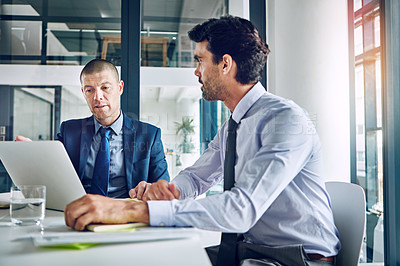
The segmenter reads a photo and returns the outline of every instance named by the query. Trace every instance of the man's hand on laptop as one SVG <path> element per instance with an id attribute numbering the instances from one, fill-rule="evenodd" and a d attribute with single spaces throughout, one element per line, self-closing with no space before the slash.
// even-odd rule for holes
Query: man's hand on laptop
<path id="1" fill-rule="evenodd" d="M 33 141 L 31 139 L 23 136 L 17 136 L 15 140 L 18 141 Z"/>
<path id="2" fill-rule="evenodd" d="M 66 225 L 76 230 L 85 230 L 86 226 L 92 223 L 115 224 L 120 224 L 132 222 L 140 222 L 149 224 L 149 214 L 147 202 L 123 201 L 98 195 L 88 194 L 74 201 L 66 206 L 64 214 Z"/>
<path id="3" fill-rule="evenodd" d="M 171 200 L 180 198 L 180 191 L 176 188 L 175 184 L 171 183 L 161 179 L 154 183 L 149 183 L 142 181 L 134 188 L 129 191 L 130 198 L 136 198 L 140 200 L 146 201 L 153 200 Z"/>

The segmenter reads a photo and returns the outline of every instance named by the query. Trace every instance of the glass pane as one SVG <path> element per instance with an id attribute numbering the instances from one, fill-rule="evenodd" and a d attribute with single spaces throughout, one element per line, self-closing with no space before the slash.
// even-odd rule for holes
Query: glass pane
<path id="1" fill-rule="evenodd" d="M 375 47 L 379 47 L 380 45 L 380 16 L 376 16 L 378 17 L 375 17 L 374 22 L 375 29 L 374 30 L 374 35 Z"/>
<path id="2" fill-rule="evenodd" d="M 11 64 L 28 65 L 39 65 L 41 64 L 41 60 L 40 59 L 34 60 L 26 60 L 6 59 L 1 59 L 0 62 L 0 64 Z"/>
<path id="3" fill-rule="evenodd" d="M 172 178 L 176 176 L 178 172 L 193 164 L 200 154 L 199 120 L 200 118 L 198 101 L 201 97 L 201 92 L 198 88 L 188 87 L 179 87 L 177 81 L 177 86 L 165 86 L 167 87 L 147 86 L 141 88 L 140 120 L 153 124 L 161 128 L 162 138 L 167 160 L 169 173 Z M 187 129 L 192 128 L 194 132 L 186 134 L 182 131 L 178 131 L 178 127 L 186 125 Z M 154 78 L 154 83 L 159 82 Z M 159 75 L 165 78 L 168 78 L 164 75 Z M 176 69 L 173 71 L 178 71 L 181 69 Z"/>
<path id="4" fill-rule="evenodd" d="M 110 60 L 116 65 L 120 65 L 121 54 L 120 33 L 120 23 L 48 23 L 48 35 L 47 54 L 50 56 L 73 56 L 77 59 L 72 59 L 73 63 L 82 65 L 97 57 L 101 57 Z"/>
<path id="5" fill-rule="evenodd" d="M 355 12 L 362 7 L 362 0 L 354 0 L 354 12 Z"/>
<path id="6" fill-rule="evenodd" d="M 14 15 L 35 16 L 39 16 L 42 12 L 42 2 L 41 0 L 31 1 L 20 0 L 18 1 L 0 0 L 0 14 L 7 15 Z M 19 2 L 17 3 L 11 3 L 13 2 Z"/>
<path id="7" fill-rule="evenodd" d="M 365 106 L 365 121 L 367 130 L 375 130 L 377 127 L 377 115 L 376 111 L 377 109 L 376 102 L 377 104 L 376 85 L 376 75 L 375 62 L 368 61 L 364 65 L 364 72 L 365 76 L 364 76 Z"/>
<path id="8" fill-rule="evenodd" d="M 377 132 L 377 142 L 378 164 L 378 202 L 374 205 L 374 209 L 377 214 L 378 220 L 373 230 L 374 237 L 373 242 L 372 262 L 384 262 L 384 238 L 383 233 L 384 235 L 383 214 L 383 148 L 382 129 Z"/>
<path id="9" fill-rule="evenodd" d="M 226 14 L 226 0 L 209 0 L 201 1 L 193 0 L 179 1 L 145 0 L 143 4 L 141 36 L 141 88 L 140 119 L 155 125 L 161 128 L 163 142 L 171 178 L 175 177 L 178 172 L 188 166 L 192 165 L 200 155 L 200 116 L 205 115 L 211 116 L 211 113 L 202 114 L 199 102 L 201 95 L 200 87 L 193 73 L 195 69 L 188 71 L 182 68 L 194 68 L 193 52 L 195 46 L 187 36 L 187 32 L 197 24 L 213 17 L 219 17 Z M 189 125 L 194 127 L 194 133 L 186 135 L 176 131 L 181 124 L 193 120 Z M 213 108 L 215 115 L 221 116 L 222 111 L 218 110 L 220 106 L 216 104 Z M 215 117 L 214 125 L 222 122 Z M 148 67 L 158 67 L 158 71 Z"/>
<path id="10" fill-rule="evenodd" d="M 355 54 L 356 56 L 362 54 L 363 52 L 363 26 L 358 26 L 360 27 L 355 28 L 354 34 L 355 42 L 354 48 Z"/>
<path id="11" fill-rule="evenodd" d="M 64 121 L 69 119 L 82 118 L 87 117 L 92 115 L 88 107 L 81 91 L 81 87 L 76 85 L 75 86 L 67 85 L 62 86 L 61 99 L 61 108 L 60 121 Z M 80 73 L 81 67 L 77 67 L 76 73 Z M 79 80 L 79 77 L 73 77 L 75 78 Z"/>
<path id="12" fill-rule="evenodd" d="M 374 0 L 363 0 L 363 4 L 364 6 L 373 1 Z"/>
<path id="13" fill-rule="evenodd" d="M 377 120 L 377 127 L 380 128 L 382 127 L 382 83 L 381 76 L 382 78 L 381 67 L 381 62 L 380 58 L 375 62 L 375 66 L 376 72 L 375 71 L 376 76 L 375 80 L 376 80 L 376 108 L 377 116 L 376 114 Z"/>
<path id="14" fill-rule="evenodd" d="M 143 2 L 142 29 L 141 28 L 142 39 L 141 66 L 172 67 L 194 67 L 193 55 L 194 45 L 187 37 L 187 32 L 195 25 L 209 18 L 218 17 L 226 14 L 226 0 L 211 0 L 199 1 L 195 0 L 181 1 L 148 0 Z"/>
<path id="15" fill-rule="evenodd" d="M 374 39 L 375 41 L 375 33 L 374 20 L 369 20 L 365 23 L 364 24 L 364 37 L 363 35 L 364 41 L 364 50 L 365 52 L 371 49 L 375 48 Z"/>
<path id="16" fill-rule="evenodd" d="M 42 31 L 42 22 L 34 21 L 12 21 L 0 20 L 0 30 L 1 34 L 0 39 L 0 55 L 41 55 Z"/>
<path id="17" fill-rule="evenodd" d="M 364 187 L 365 187 L 365 122 L 364 99 L 364 77 L 363 66 L 362 65 L 355 67 L 355 94 L 356 100 L 355 104 L 356 116 L 356 143 L 357 165 L 357 183 Z"/>
<path id="18" fill-rule="evenodd" d="M 117 18 L 121 17 L 121 0 L 106 1 L 108 0 L 85 1 L 77 0 L 48 0 L 48 15 L 51 16 L 74 17 L 82 17 L 111 18 L 109 17 Z"/>
<path id="19" fill-rule="evenodd" d="M 52 139 L 52 128 L 53 118 L 52 113 L 54 101 L 54 91 L 50 89 L 32 89 L 22 88 L 14 90 L 14 124 L 13 126 L 14 138 L 19 135 L 25 136 L 30 138 L 33 140 L 48 140 Z"/>
<path id="20" fill-rule="evenodd" d="M 380 211 L 378 212 L 383 212 L 383 145 L 382 130 L 378 130 L 377 133 L 377 155 L 378 159 L 377 163 L 378 167 L 378 200 L 375 206 L 374 205 L 375 210 Z"/>

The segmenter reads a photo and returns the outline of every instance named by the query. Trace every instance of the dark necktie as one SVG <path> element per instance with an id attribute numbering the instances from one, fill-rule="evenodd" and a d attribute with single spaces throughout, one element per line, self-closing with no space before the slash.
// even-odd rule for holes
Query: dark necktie
<path id="1" fill-rule="evenodd" d="M 228 124 L 228 135 L 226 145 L 225 157 L 224 162 L 224 190 L 229 190 L 233 187 L 235 178 L 235 170 L 234 170 L 236 154 L 236 131 L 238 124 L 230 117 Z M 217 261 L 217 266 L 231 266 L 235 265 L 236 254 L 237 236 L 239 236 L 235 233 L 222 233 L 218 256 Z"/>
<path id="2" fill-rule="evenodd" d="M 92 194 L 97 194 L 107 196 L 108 194 L 109 173 L 110 161 L 110 153 L 109 136 L 112 129 L 101 127 L 100 129 L 101 141 L 99 149 L 97 154 L 95 163 L 94 167 L 92 180 L 90 192 Z"/>

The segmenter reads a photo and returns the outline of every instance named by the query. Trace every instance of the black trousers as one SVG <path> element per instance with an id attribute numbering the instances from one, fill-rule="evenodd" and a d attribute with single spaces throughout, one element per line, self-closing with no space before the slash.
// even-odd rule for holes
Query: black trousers
<path id="1" fill-rule="evenodd" d="M 335 265 L 334 263 L 320 260 L 311 260 L 306 254 L 302 245 L 295 245 L 276 247 L 270 247 L 263 245 L 255 245 L 242 242 L 238 242 L 238 245 L 236 261 L 236 265 L 225 265 L 228 266 L 283 266 L 330 266 Z M 206 247 L 206 251 L 210 259 L 211 263 L 215 266 L 217 261 L 219 246 Z"/>

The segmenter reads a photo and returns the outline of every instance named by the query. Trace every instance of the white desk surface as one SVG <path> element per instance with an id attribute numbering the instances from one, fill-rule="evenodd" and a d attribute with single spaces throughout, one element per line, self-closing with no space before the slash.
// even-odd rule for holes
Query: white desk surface
<path id="1" fill-rule="evenodd" d="M 207 231 L 199 230 L 199 237 L 185 239 L 132 243 L 100 245 L 83 250 L 62 249 L 50 248 L 38 248 L 34 246 L 33 242 L 30 238 L 15 240 L 16 239 L 40 231 L 39 226 L 12 226 L 3 224 L 10 221 L 9 213 L 9 209 L 0 209 L 0 266 L 17 266 L 22 265 L 37 266 L 57 265 L 55 266 L 72 265 L 94 265 L 98 266 L 105 265 L 139 265 L 143 266 L 148 265 L 172 265 L 176 266 L 183 265 L 200 266 L 211 265 L 207 255 L 204 249 L 205 246 L 216 245 L 219 241 L 219 233 Z M 65 226 L 63 229 L 64 220 L 64 216 L 63 212 L 59 212 L 46 210 L 46 217 L 43 224 L 44 230 L 56 227 L 64 231 L 70 230 Z"/>

